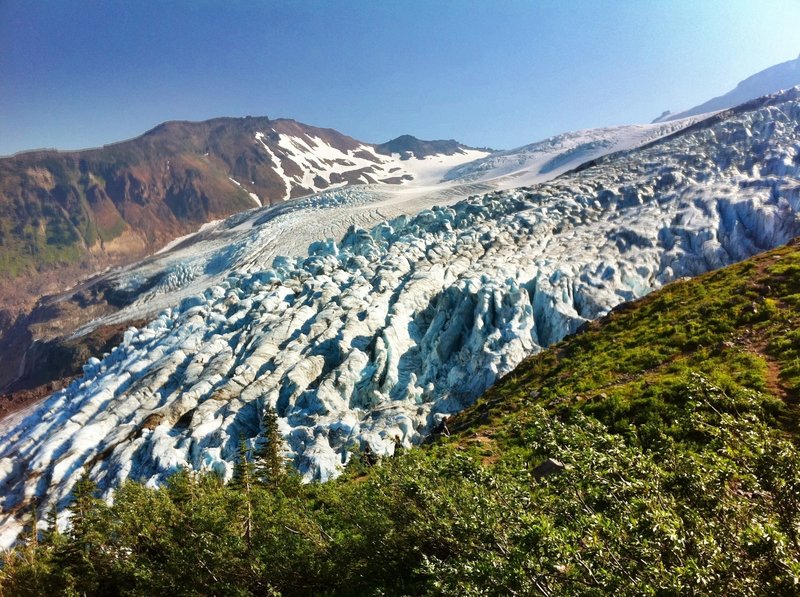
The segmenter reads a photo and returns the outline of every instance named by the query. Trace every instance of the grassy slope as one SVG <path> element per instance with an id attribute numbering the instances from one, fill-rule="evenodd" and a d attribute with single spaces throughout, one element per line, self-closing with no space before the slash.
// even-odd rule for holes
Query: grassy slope
<path id="1" fill-rule="evenodd" d="M 788 434 L 797 436 L 800 381 L 800 243 L 796 242 L 727 268 L 689 280 L 678 281 L 635 302 L 624 304 L 606 317 L 588 325 L 584 331 L 523 362 L 450 425 L 468 431 L 490 416 L 487 426 L 503 430 L 532 403 L 556 412 L 579 411 L 596 418 L 618 433 L 627 434 L 632 424 L 637 430 L 650 424 L 667 425 L 680 414 L 685 400 L 680 394 L 690 372 L 699 373 L 728 393 L 746 389 L 758 391 L 775 422 Z"/>
<path id="2" fill-rule="evenodd" d="M 169 122 L 134 139 L 96 149 L 65 152 L 50 150 L 36 151 L 0 159 L 0 273 L 14 277 L 36 269 L 45 270 L 78 262 L 87 257 L 87 250 L 112 241 L 129 229 L 146 240 L 150 250 L 209 220 L 254 207 L 253 201 L 244 190 L 234 187 L 227 178 L 238 169 L 251 180 L 262 174 L 257 190 L 268 200 L 282 183 L 251 146 L 252 130 L 269 125 L 268 119 L 217 119 L 199 123 Z"/>
<path id="3" fill-rule="evenodd" d="M 470 408 L 449 423 L 453 434 L 431 450 L 435 454 L 467 452 L 501 477 L 522 466 L 529 470 L 546 458 L 562 459 L 568 467 L 550 487 L 534 485 L 528 500 L 541 503 L 532 509 L 545 514 L 577 543 L 576 549 L 546 564 L 561 573 L 555 583 L 541 567 L 543 587 L 534 587 L 534 592 L 585 593 L 601 590 L 686 592 L 720 590 L 739 594 L 796 591 L 800 569 L 798 543 L 798 404 L 800 397 L 800 243 L 795 243 L 692 280 L 679 281 L 636 302 L 626 304 L 576 335 L 523 362 Z M 763 567 L 753 562 L 773 548 L 782 555 Z M 457 587 L 462 568 L 445 583 L 451 590 Z M 663 555 L 646 560 L 650 549 Z M 640 562 L 623 561 L 626 553 Z"/>
<path id="4" fill-rule="evenodd" d="M 132 483 L 122 488 L 112 509 L 96 504 L 67 537 L 28 545 L 7 559 L 0 586 L 9 594 L 78 591 L 161 595 L 177 586 L 186 594 L 323 594 L 688 594 L 794 594 L 800 581 L 800 455 L 797 449 L 797 401 L 800 384 L 800 339 L 796 321 L 800 296 L 800 244 L 794 244 L 694 280 L 678 282 L 616 311 L 579 334 L 526 361 L 449 424 L 452 434 L 369 468 L 357 460 L 337 482 L 304 486 L 288 481 L 249 489 L 225 487 L 214 479 L 178 475 L 172 487 L 152 492 Z M 538 464 L 551 457 L 566 465 L 558 474 L 539 475 Z"/>

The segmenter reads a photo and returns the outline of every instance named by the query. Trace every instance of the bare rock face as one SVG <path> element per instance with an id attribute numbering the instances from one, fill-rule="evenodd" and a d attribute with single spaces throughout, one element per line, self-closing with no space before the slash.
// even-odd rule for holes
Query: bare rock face
<path id="1" fill-rule="evenodd" d="M 126 330 L 122 342 L 101 359 L 89 359 L 80 377 L 21 420 L 7 424 L 0 434 L 0 493 L 3 497 L 3 542 L 11 542 L 21 527 L 26 506 L 32 498 L 63 507 L 84 465 L 108 495 L 127 477 L 157 485 L 180 466 L 211 470 L 229 478 L 239 437 L 256 438 L 265 404 L 277 409 L 288 455 L 307 479 L 330 479 L 347 461 L 353 444 L 369 444 L 375 453 L 392 453 L 397 437 L 404 445 L 418 441 L 449 414 L 462 409 L 521 360 L 619 305 L 683 276 L 703 273 L 789 241 L 800 232 L 800 100 L 796 91 L 720 117 L 642 149 L 616 154 L 554 181 L 531 188 L 491 193 L 385 221 L 368 229 L 353 225 L 340 241 L 315 242 L 304 256 L 275 258 L 269 268 L 258 257 L 273 235 L 276 219 L 248 220 L 236 216 L 228 226 L 243 231 L 232 244 L 218 246 L 191 265 L 178 264 L 159 279 L 175 292 L 206 271 L 223 272 L 208 288 L 161 312 L 151 323 Z M 358 202 L 360 195 L 333 191 L 325 195 L 330 202 Z"/>

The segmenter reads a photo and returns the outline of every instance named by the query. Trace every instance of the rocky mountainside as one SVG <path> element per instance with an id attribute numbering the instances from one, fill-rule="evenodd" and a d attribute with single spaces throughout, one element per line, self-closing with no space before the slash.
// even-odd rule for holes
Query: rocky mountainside
<path id="1" fill-rule="evenodd" d="M 40 296 L 63 289 L 64 281 L 82 277 L 107 266 L 131 262 L 163 247 L 177 237 L 195 231 L 203 224 L 244 210 L 347 185 L 378 183 L 394 185 L 415 179 L 399 155 L 393 156 L 385 147 L 362 143 L 331 129 L 315 128 L 287 119 L 249 118 L 222 118 L 201 122 L 167 122 L 134 139 L 96 149 L 69 152 L 37 151 L 0 159 L 0 307 L 7 312 L 0 320 L 0 331 L 9 325 L 14 315 Z M 460 154 L 466 161 L 486 154 L 469 152 L 456 142 L 424 142 L 416 140 L 415 156 L 423 159 L 443 143 L 447 155 Z"/>
<path id="2" fill-rule="evenodd" d="M 200 272 L 219 267 L 225 277 L 205 291 L 161 312 L 151 324 L 129 330 L 107 357 L 89 360 L 81 378 L 24 415 L 5 420 L 0 441 L 0 470 L 6 542 L 17 534 L 25 508 L 35 496 L 43 504 L 63 505 L 83 466 L 107 493 L 127 477 L 157 484 L 179 466 L 212 470 L 229 478 L 239 438 L 256 438 L 265 405 L 276 408 L 290 457 L 307 478 L 329 479 L 349 459 L 353 443 L 368 444 L 379 454 L 419 440 L 445 416 L 459 411 L 525 358 L 615 307 L 681 277 L 699 274 L 787 242 L 800 232 L 800 128 L 800 90 L 796 89 L 732 110 L 634 150 L 617 152 L 535 188 L 491 193 L 387 221 L 367 229 L 353 226 L 340 242 L 317 242 L 305 256 L 274 259 L 271 267 L 252 259 L 269 235 L 270 217 L 250 223 L 235 243 L 219 246 L 205 257 Z M 194 277 L 198 272 L 174 270 L 176 276 Z"/>

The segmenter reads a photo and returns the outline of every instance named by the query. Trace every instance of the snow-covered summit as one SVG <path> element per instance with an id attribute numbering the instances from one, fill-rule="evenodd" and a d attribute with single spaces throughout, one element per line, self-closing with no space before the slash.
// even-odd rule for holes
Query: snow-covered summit
<path id="1" fill-rule="evenodd" d="M 670 121 L 713 112 L 733 107 L 754 99 L 799 85 L 800 85 L 800 55 L 798 58 L 775 65 L 761 71 L 739 82 L 734 89 L 720 96 L 711 99 L 694 107 L 676 114 L 666 111 L 652 122 L 656 123 Z"/>

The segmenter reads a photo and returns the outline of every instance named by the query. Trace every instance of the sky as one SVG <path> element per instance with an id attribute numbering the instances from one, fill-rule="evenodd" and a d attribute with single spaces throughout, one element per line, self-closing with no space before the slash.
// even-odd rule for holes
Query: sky
<path id="1" fill-rule="evenodd" d="M 796 58 L 800 50 L 800 0 L 349 0 L 212 1 L 208 0 L 0 0 L 0 156 L 36 148 L 79 149 L 131 138 L 166 120 L 200 120 L 220 116 L 261 116 L 293 118 L 308 124 L 334 128 L 365 142 L 382 142 L 406 133 L 425 139 L 453 138 L 475 147 L 512 148 L 570 130 L 650 121 L 665 110 L 680 111 L 732 89 L 737 82 L 768 66 Z"/>

